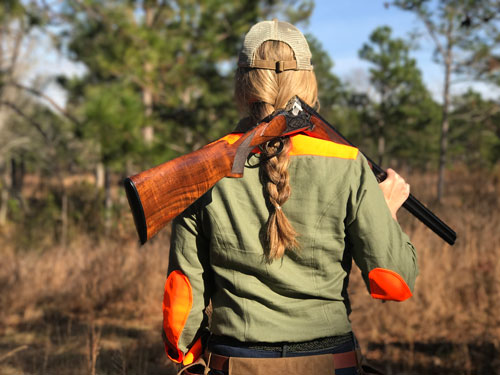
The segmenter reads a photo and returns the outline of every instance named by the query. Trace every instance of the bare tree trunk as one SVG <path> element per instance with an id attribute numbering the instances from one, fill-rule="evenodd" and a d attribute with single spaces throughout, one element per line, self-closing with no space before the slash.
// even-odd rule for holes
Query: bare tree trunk
<path id="1" fill-rule="evenodd" d="M 152 92 L 149 87 L 144 87 L 142 94 L 143 103 L 145 108 L 145 113 L 146 121 L 149 121 L 151 119 L 153 111 L 153 96 Z M 152 125 L 148 124 L 143 129 L 143 135 L 145 143 L 149 145 L 153 142 L 154 138 L 154 129 Z M 146 62 L 145 67 L 146 71 L 151 68 L 150 64 Z"/>
<path id="2" fill-rule="evenodd" d="M 62 200 L 61 205 L 61 244 L 64 249 L 67 245 L 68 233 L 68 198 L 66 189 L 63 185 L 63 188 L 61 200 Z"/>
<path id="3" fill-rule="evenodd" d="M 2 173 L 0 184 L 1 191 L 0 198 L 0 226 L 5 225 L 7 221 L 8 207 L 9 194 L 10 184 L 10 177 L 11 175 L 9 170 L 8 163 L 4 163 L 6 165 L 0 166 L 0 170 Z"/>
<path id="4" fill-rule="evenodd" d="M 96 375 L 96 365 L 98 357 L 100 353 L 101 345 L 101 339 L 102 327 L 96 327 L 95 318 L 92 316 L 89 320 L 87 330 L 87 375 Z"/>
<path id="5" fill-rule="evenodd" d="M 112 212 L 112 207 L 111 184 L 111 173 L 108 166 L 105 166 L 104 180 L 105 182 L 104 186 L 105 190 L 105 227 L 105 233 L 108 234 L 111 228 Z"/>
<path id="6" fill-rule="evenodd" d="M 446 50 L 446 55 L 444 56 L 445 64 L 445 77 L 443 93 L 442 121 L 441 128 L 440 150 L 439 163 L 439 168 L 437 192 L 437 200 L 441 201 L 444 192 L 445 184 L 445 174 L 447 151 L 448 143 L 449 121 L 450 93 L 450 81 L 452 57 L 452 43 L 448 38 L 448 42 Z"/>
<path id="7" fill-rule="evenodd" d="M 385 146 L 384 125 L 384 121 L 380 118 L 377 125 L 378 140 L 377 147 L 378 159 L 378 163 L 381 167 L 382 166 L 385 152 Z"/>
<path id="8" fill-rule="evenodd" d="M 23 196 L 22 192 L 24 184 L 25 172 L 25 162 L 22 156 L 20 160 L 13 158 L 11 160 L 11 181 L 12 193 L 20 203 L 24 211 L 27 211 L 28 208 Z"/>
<path id="9" fill-rule="evenodd" d="M 145 116 L 147 123 L 151 119 L 153 112 L 153 91 L 150 85 L 150 77 L 148 77 L 153 70 L 153 66 L 151 62 L 147 61 L 144 64 L 144 69 L 146 76 L 146 82 L 149 82 L 146 86 L 142 88 L 142 97 L 143 103 L 145 110 Z M 154 20 L 154 9 L 145 1 L 143 7 L 145 15 L 145 24 L 148 28 L 152 27 Z M 143 135 L 145 143 L 149 145 L 153 142 L 154 138 L 154 128 L 149 122 L 143 129 Z"/>
<path id="10" fill-rule="evenodd" d="M 382 87 L 380 109 L 377 124 L 377 146 L 378 162 L 380 166 L 382 166 L 385 153 L 385 133 L 386 113 L 387 91 L 388 91 L 386 87 Z"/>
<path id="11" fill-rule="evenodd" d="M 15 18 L 11 19 L 7 17 L 6 22 L 0 26 L 0 101 L 16 102 L 20 97 L 12 88 L 7 85 L 8 82 L 19 81 L 21 76 L 27 73 L 30 67 L 27 59 L 20 55 L 22 51 L 31 51 L 33 46 L 32 43 L 26 43 L 27 36 L 22 18 Z M 8 215 L 8 202 L 11 197 L 15 196 L 23 206 L 23 209 L 26 209 L 21 193 L 24 175 L 24 164 L 21 160 L 21 165 L 18 167 L 15 160 L 11 159 L 10 146 L 16 143 L 20 138 L 14 139 L 8 128 L 8 119 L 11 114 L 1 108 L 0 111 L 0 150 L 3 154 L 0 160 L 0 226 L 6 224 Z"/>
<path id="12" fill-rule="evenodd" d="M 11 174 L 12 188 L 15 195 L 21 196 L 24 183 L 25 171 L 25 163 L 23 159 L 19 160 L 12 158 L 11 161 Z"/>
<path id="13" fill-rule="evenodd" d="M 95 184 L 97 189 L 103 189 L 105 185 L 105 168 L 103 163 L 99 162 L 95 167 Z"/>

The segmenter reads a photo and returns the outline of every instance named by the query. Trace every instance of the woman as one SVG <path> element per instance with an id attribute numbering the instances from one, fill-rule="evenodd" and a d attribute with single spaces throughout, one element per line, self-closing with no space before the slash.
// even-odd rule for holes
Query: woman
<path id="1" fill-rule="evenodd" d="M 224 179 L 173 221 L 170 260 L 163 307 L 165 348 L 170 359 L 189 365 L 203 354 L 210 374 L 356 374 L 360 368 L 356 353 L 357 346 L 349 320 L 350 306 L 346 288 L 353 258 L 361 270 L 369 291 L 376 298 L 402 300 L 410 296 L 417 273 L 415 250 L 397 222 L 396 213 L 409 194 L 409 185 L 392 170 L 388 170 L 388 178 L 379 186 L 365 159 L 355 148 L 301 134 L 266 143 L 247 163 L 259 168 L 246 168 L 242 179 Z M 246 117 L 238 126 L 234 139 L 276 110 L 284 107 L 290 98 L 296 95 L 310 105 L 318 107 L 317 86 L 308 45 L 303 35 L 291 24 L 274 20 L 261 22 L 253 26 L 245 37 L 239 59 L 235 85 L 235 99 Z M 205 310 L 211 300 L 212 306 L 210 327 Z"/>

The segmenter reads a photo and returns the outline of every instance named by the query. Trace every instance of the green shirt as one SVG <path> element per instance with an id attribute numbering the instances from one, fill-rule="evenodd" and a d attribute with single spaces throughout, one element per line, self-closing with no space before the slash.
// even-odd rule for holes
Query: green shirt
<path id="1" fill-rule="evenodd" d="M 213 310 L 210 330 L 213 334 L 231 336 L 241 341 L 260 342 L 296 342 L 343 334 L 352 330 L 349 319 L 350 307 L 347 291 L 347 286 L 353 258 L 360 269 L 369 289 L 368 273 L 375 268 L 384 268 L 398 273 L 412 290 L 418 272 L 415 249 L 391 215 L 381 190 L 366 160 L 356 149 L 326 141 L 300 135 L 291 138 L 293 145 L 289 169 L 292 194 L 282 209 L 299 236 L 300 251 L 287 251 L 282 259 L 267 264 L 264 254 L 264 234 L 269 211 L 260 181 L 258 168 L 245 168 L 244 177 L 235 179 L 227 178 L 221 180 L 201 198 L 174 220 L 170 253 L 169 273 L 178 269 L 188 278 L 192 291 L 192 306 L 177 344 L 180 350 L 185 352 L 207 321 L 204 310 L 211 299 Z M 258 157 L 254 155 L 249 159 L 250 165 L 258 163 Z"/>

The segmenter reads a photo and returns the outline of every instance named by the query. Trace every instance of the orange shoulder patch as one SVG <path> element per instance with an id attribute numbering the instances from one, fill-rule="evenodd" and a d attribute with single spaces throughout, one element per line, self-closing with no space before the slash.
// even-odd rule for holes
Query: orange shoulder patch
<path id="1" fill-rule="evenodd" d="M 291 137 L 293 145 L 290 155 L 310 155 L 341 158 L 344 159 L 356 159 L 358 154 L 358 149 L 354 147 L 337 143 L 330 141 L 299 134 Z"/>
<path id="2" fill-rule="evenodd" d="M 307 155 L 311 155 L 329 157 L 333 157 L 345 159 L 356 159 L 358 154 L 358 149 L 354 147 L 333 142 L 333 141 L 317 138 L 302 134 L 298 134 L 290 137 L 292 141 L 293 146 L 290 152 L 290 156 Z M 231 133 L 214 142 L 224 141 L 230 144 L 235 143 L 244 134 L 240 133 Z M 260 153 L 259 149 L 256 148 L 251 152 L 256 153 Z"/>
<path id="3" fill-rule="evenodd" d="M 410 289 L 402 277 L 397 273 L 388 269 L 376 268 L 369 272 L 369 283 L 371 296 L 376 299 L 400 301 L 404 301 L 412 296 Z"/>

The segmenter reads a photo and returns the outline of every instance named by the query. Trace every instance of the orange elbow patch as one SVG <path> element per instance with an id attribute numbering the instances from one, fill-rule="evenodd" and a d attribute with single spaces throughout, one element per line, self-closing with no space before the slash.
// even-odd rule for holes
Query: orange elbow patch
<path id="1" fill-rule="evenodd" d="M 177 270 L 172 272 L 166 280 L 164 291 L 163 307 L 163 327 L 167 341 L 165 347 L 168 357 L 175 362 L 180 363 L 184 357 L 183 353 L 178 347 L 178 342 L 191 310 L 193 302 L 192 289 L 188 278 L 182 272 Z"/>
<path id="2" fill-rule="evenodd" d="M 404 301 L 412 296 L 410 289 L 402 277 L 397 273 L 393 271 L 381 268 L 375 268 L 369 272 L 368 276 L 371 296 L 376 299 L 400 301 Z"/>

